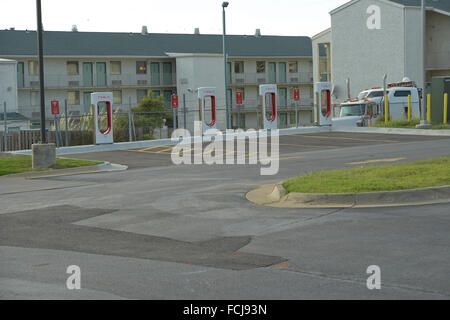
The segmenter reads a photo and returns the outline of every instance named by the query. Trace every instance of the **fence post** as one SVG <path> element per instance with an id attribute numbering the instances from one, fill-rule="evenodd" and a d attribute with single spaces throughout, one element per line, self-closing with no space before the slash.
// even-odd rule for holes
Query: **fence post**
<path id="1" fill-rule="evenodd" d="M 298 119 L 299 121 L 298 116 L 298 102 L 295 102 L 295 114 L 296 124 L 296 128 L 298 128 L 299 124 Z"/>
<path id="2" fill-rule="evenodd" d="M 68 107 L 67 98 L 65 101 L 65 144 L 67 148 L 69 145 L 69 141 L 68 124 Z"/>
<path id="3" fill-rule="evenodd" d="M 129 142 L 132 142 L 133 141 L 132 134 L 132 121 L 131 116 L 132 118 L 131 109 L 131 97 L 129 97 L 129 108 L 128 112 L 129 122 Z"/>
<path id="4" fill-rule="evenodd" d="M 447 124 L 448 112 L 448 93 L 445 93 L 444 96 L 444 114 L 443 123 L 444 125 Z"/>
<path id="5" fill-rule="evenodd" d="M 411 120 L 411 95 L 408 95 L 408 122 L 412 121 Z"/>
<path id="6" fill-rule="evenodd" d="M 186 113 L 186 102 L 185 93 L 183 93 L 183 108 L 184 116 L 183 114 L 184 120 L 184 129 L 186 129 L 187 116 Z"/>
<path id="7" fill-rule="evenodd" d="M 7 119 L 7 115 L 6 102 L 4 102 L 4 134 L 3 132 L 4 140 L 4 151 L 8 151 L 8 134 Z"/>
<path id="8" fill-rule="evenodd" d="M 385 100 L 385 124 L 387 124 L 389 120 L 389 108 L 388 95 L 386 94 L 384 98 Z"/>

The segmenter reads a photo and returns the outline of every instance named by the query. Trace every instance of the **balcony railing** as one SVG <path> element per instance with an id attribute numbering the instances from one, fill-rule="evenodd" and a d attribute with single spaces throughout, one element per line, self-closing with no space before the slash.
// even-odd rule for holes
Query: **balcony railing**
<path id="1" fill-rule="evenodd" d="M 158 77 L 148 74 L 143 75 L 133 74 L 111 75 L 107 75 L 105 79 L 101 79 L 96 76 L 91 79 L 84 79 L 82 75 L 56 75 L 46 74 L 44 80 L 46 88 L 63 88 L 67 89 L 86 88 L 111 88 L 134 87 L 172 87 L 176 86 L 176 75 L 161 73 Z M 27 76 L 23 83 L 24 85 L 18 87 L 28 89 L 39 88 L 39 76 Z"/>
<path id="2" fill-rule="evenodd" d="M 234 73 L 231 78 L 231 82 L 230 84 L 234 86 L 250 84 L 254 85 L 263 84 L 269 83 L 270 79 L 269 75 L 265 73 L 244 73 L 238 74 Z M 300 72 L 298 73 L 286 73 L 285 77 L 281 77 L 277 74 L 276 81 L 277 84 L 290 84 L 309 83 L 313 83 L 313 74 L 310 72 Z"/>

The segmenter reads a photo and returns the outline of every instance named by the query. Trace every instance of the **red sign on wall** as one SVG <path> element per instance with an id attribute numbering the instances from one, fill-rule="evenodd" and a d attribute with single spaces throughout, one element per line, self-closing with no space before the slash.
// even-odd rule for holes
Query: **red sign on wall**
<path id="1" fill-rule="evenodd" d="M 172 108 L 176 109 L 176 107 L 177 109 L 179 105 L 178 102 L 178 95 L 175 95 L 175 94 L 171 96 L 171 104 Z"/>
<path id="2" fill-rule="evenodd" d="M 243 103 L 243 95 L 241 91 L 237 91 L 236 94 L 236 104 L 238 105 L 242 105 Z"/>
<path id="3" fill-rule="evenodd" d="M 294 101 L 300 101 L 300 89 L 298 88 L 294 88 Z"/>
<path id="4" fill-rule="evenodd" d="M 58 115 L 60 113 L 59 108 L 59 101 L 51 101 L 51 109 L 52 115 Z"/>

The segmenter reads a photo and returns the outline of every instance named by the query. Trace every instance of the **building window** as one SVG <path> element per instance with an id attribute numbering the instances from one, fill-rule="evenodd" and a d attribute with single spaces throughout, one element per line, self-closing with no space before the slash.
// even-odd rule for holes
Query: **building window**
<path id="1" fill-rule="evenodd" d="M 40 97 L 40 92 L 38 91 L 32 91 L 31 94 L 31 104 L 32 106 L 36 106 L 39 105 Z"/>
<path id="2" fill-rule="evenodd" d="M 29 75 L 32 76 L 39 75 L 39 68 L 38 61 L 29 61 Z"/>
<path id="3" fill-rule="evenodd" d="M 244 62 L 242 61 L 238 61 L 234 62 L 234 71 L 236 74 L 243 73 L 244 73 Z"/>
<path id="4" fill-rule="evenodd" d="M 120 90 L 115 90 L 111 91 L 113 92 L 113 104 L 122 104 L 122 91 Z"/>
<path id="5" fill-rule="evenodd" d="M 256 67 L 257 73 L 265 73 L 265 61 L 257 61 L 256 63 Z"/>
<path id="6" fill-rule="evenodd" d="M 289 62 L 289 73 L 297 73 L 298 71 L 298 66 L 297 62 Z"/>
<path id="7" fill-rule="evenodd" d="M 147 63 L 144 61 L 137 61 L 136 64 L 136 74 L 146 74 L 147 72 Z"/>
<path id="8" fill-rule="evenodd" d="M 147 96 L 148 92 L 147 89 L 138 89 L 137 92 L 137 100 L 139 104 L 140 102 L 143 98 Z"/>
<path id="9" fill-rule="evenodd" d="M 76 61 L 68 61 L 67 64 L 67 74 L 70 75 L 79 75 L 79 63 Z"/>
<path id="10" fill-rule="evenodd" d="M 158 98 L 160 95 L 160 90 L 153 90 L 152 93 L 153 93 L 153 97 L 154 99 L 158 99 Z"/>
<path id="11" fill-rule="evenodd" d="M 79 105 L 80 103 L 80 95 L 79 91 L 69 91 L 68 94 L 68 105 Z"/>
<path id="12" fill-rule="evenodd" d="M 110 64 L 110 71 L 112 75 L 120 75 L 121 73 L 121 62 L 119 61 L 111 61 Z"/>

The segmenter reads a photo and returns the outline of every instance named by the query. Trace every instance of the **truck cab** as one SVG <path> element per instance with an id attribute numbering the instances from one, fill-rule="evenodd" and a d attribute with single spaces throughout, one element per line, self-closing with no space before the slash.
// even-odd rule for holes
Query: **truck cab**
<path id="1" fill-rule="evenodd" d="M 340 106 L 339 117 L 333 119 L 333 126 L 360 127 L 367 126 L 371 126 L 375 121 L 379 115 L 379 104 L 370 100 L 364 99 L 359 100 L 357 99 L 344 101 Z"/>

